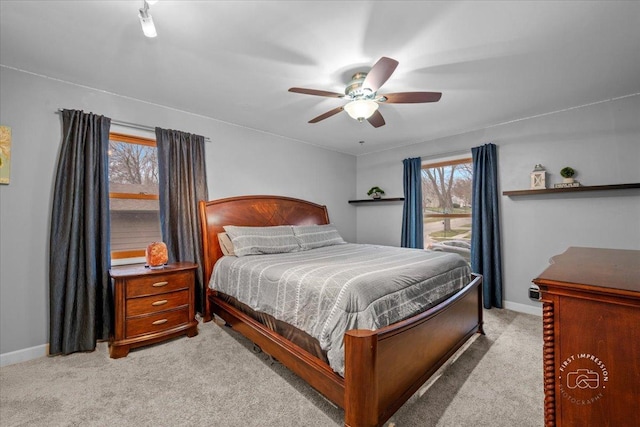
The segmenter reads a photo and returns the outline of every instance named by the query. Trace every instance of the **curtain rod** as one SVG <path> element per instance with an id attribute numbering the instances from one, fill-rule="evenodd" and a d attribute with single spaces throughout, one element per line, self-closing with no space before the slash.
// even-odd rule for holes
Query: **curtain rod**
<path id="1" fill-rule="evenodd" d="M 470 147 L 469 149 L 454 151 L 436 154 L 433 154 L 424 156 L 420 156 L 422 160 L 439 159 L 437 158 L 449 157 L 467 155 L 472 156 L 471 149 Z"/>
<path id="2" fill-rule="evenodd" d="M 111 119 L 111 124 L 113 124 L 134 129 L 142 130 L 156 133 L 155 132 L 155 127 L 139 124 L 124 121 L 113 119 Z M 205 142 L 211 142 L 210 138 L 205 136 L 204 138 Z M 59 109 L 54 113 L 59 114 L 64 110 Z"/>

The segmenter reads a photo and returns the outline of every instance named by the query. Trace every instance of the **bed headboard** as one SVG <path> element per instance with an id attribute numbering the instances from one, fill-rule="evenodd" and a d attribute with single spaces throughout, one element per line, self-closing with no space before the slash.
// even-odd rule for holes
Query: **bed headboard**
<path id="1" fill-rule="evenodd" d="M 218 233 L 224 232 L 223 225 L 248 226 L 307 225 L 330 223 L 326 206 L 298 199 L 286 197 L 265 195 L 251 195 L 220 199 L 211 201 L 200 201 L 199 206 L 203 239 L 204 269 L 204 288 L 208 289 L 208 284 L 215 262 L 223 255 L 218 242 Z"/>

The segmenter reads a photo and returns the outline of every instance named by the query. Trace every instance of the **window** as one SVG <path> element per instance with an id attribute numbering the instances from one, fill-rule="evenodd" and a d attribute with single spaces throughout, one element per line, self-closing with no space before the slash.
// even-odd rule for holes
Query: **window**
<path id="1" fill-rule="evenodd" d="M 472 181 L 473 169 L 472 158 L 461 159 L 422 165 L 422 183 L 424 227 L 424 239 L 425 247 L 434 250 L 459 253 L 470 262 L 471 219 L 472 209 Z"/>
<path id="2" fill-rule="evenodd" d="M 159 186 L 156 142 L 152 139 L 116 133 L 110 133 L 109 152 L 109 171 L 111 234 L 110 238 L 112 259 L 119 260 L 144 257 L 146 247 L 150 242 L 162 240 L 161 235 L 159 213 Z"/>

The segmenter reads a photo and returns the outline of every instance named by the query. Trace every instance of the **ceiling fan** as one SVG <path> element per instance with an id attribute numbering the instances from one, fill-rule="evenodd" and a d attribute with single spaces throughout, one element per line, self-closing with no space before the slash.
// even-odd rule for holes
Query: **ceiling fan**
<path id="1" fill-rule="evenodd" d="M 365 119 L 372 125 L 377 128 L 386 124 L 378 108 L 381 103 L 423 103 L 439 101 L 442 95 L 440 92 L 408 92 L 390 93 L 382 95 L 376 93 L 379 89 L 389 78 L 395 70 L 399 63 L 395 60 L 387 57 L 382 57 L 374 65 L 369 72 L 359 72 L 354 74 L 350 83 L 346 86 L 344 94 L 320 90 L 293 87 L 288 90 L 291 92 L 319 96 L 345 99 L 350 101 L 345 105 L 335 108 L 310 120 L 309 123 L 316 123 L 332 116 L 344 110 L 353 118 L 362 123 Z"/>

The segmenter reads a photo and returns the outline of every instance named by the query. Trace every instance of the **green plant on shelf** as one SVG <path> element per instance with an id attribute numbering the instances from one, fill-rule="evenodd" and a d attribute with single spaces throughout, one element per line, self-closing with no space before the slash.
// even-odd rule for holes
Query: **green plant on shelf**
<path id="1" fill-rule="evenodd" d="M 384 190 L 377 186 L 373 186 L 367 193 L 367 195 L 371 196 L 375 199 L 377 199 L 381 198 L 381 196 L 385 194 Z"/>
<path id="2" fill-rule="evenodd" d="M 576 173 L 576 171 L 572 168 L 567 166 L 561 169 L 560 174 L 563 178 L 572 178 Z"/>

